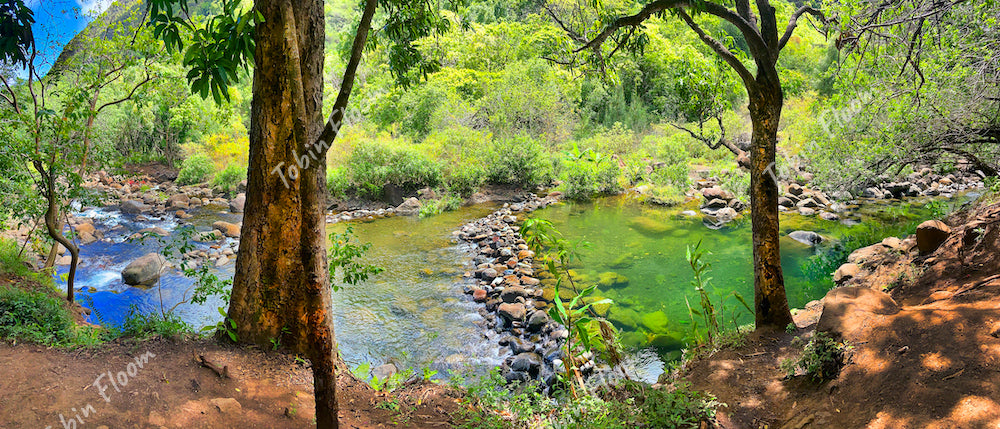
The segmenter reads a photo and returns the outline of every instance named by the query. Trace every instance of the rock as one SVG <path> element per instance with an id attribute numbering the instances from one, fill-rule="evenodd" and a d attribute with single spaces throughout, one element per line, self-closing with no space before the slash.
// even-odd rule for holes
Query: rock
<path id="1" fill-rule="evenodd" d="M 58 257 L 55 262 L 56 265 L 61 266 L 67 266 L 71 265 L 72 261 L 72 259 L 71 255 L 67 254 L 68 255 Z"/>
<path id="2" fill-rule="evenodd" d="M 189 207 L 190 203 L 190 198 L 185 194 L 177 194 L 170 197 L 166 200 L 165 206 L 169 209 L 185 209 Z"/>
<path id="3" fill-rule="evenodd" d="M 629 281 L 627 277 L 618 273 L 612 272 L 606 272 L 599 274 L 599 278 L 598 283 L 602 288 L 610 288 L 623 287 L 628 285 Z"/>
<path id="4" fill-rule="evenodd" d="M 702 190 L 702 194 L 706 201 L 710 201 L 715 199 L 726 200 L 727 192 L 717 186 L 713 186 Z"/>
<path id="5" fill-rule="evenodd" d="M 215 261 L 215 267 L 218 268 L 227 265 L 230 261 L 230 259 L 226 256 L 224 255 L 220 257 Z"/>
<path id="6" fill-rule="evenodd" d="M 685 217 L 690 217 L 697 216 L 697 212 L 690 210 L 686 210 L 682 212 L 681 211 L 681 215 Z"/>
<path id="7" fill-rule="evenodd" d="M 518 337 L 513 337 L 509 340 L 508 345 L 511 349 L 512 353 L 516 355 L 523 353 L 533 352 L 536 346 L 531 342 Z"/>
<path id="8" fill-rule="evenodd" d="M 89 222 L 85 222 L 78 224 L 75 228 L 77 234 L 89 234 L 95 237 L 97 231 L 93 224 Z"/>
<path id="9" fill-rule="evenodd" d="M 484 302 L 487 300 L 488 296 L 487 291 L 483 289 L 475 289 L 472 294 L 473 300 L 477 302 Z"/>
<path id="10" fill-rule="evenodd" d="M 898 313 L 900 309 L 897 303 L 886 293 L 865 287 L 842 287 L 832 289 L 823 300 L 823 309 L 815 331 L 831 333 L 835 338 L 841 338 L 844 333 L 854 331 L 870 322 L 872 315 L 890 315 Z"/>
<path id="11" fill-rule="evenodd" d="M 876 255 L 882 252 L 884 248 L 880 243 L 861 248 L 856 250 L 849 255 L 846 262 L 853 263 L 857 263 L 859 264 L 867 261 Z"/>
<path id="12" fill-rule="evenodd" d="M 792 200 L 787 197 L 782 196 L 778 198 L 778 205 L 784 207 L 788 207 L 790 208 L 795 206 L 795 204 Z"/>
<path id="13" fill-rule="evenodd" d="M 122 272 L 122 279 L 125 284 L 130 285 L 150 285 L 159 279 L 161 273 L 166 263 L 165 257 L 157 253 L 149 253 L 131 262 Z"/>
<path id="14" fill-rule="evenodd" d="M 522 321 L 525 316 L 525 308 L 524 304 L 518 303 L 504 303 L 499 305 L 497 312 L 502 317 L 511 322 L 516 321 Z"/>
<path id="15" fill-rule="evenodd" d="M 729 208 L 733 209 L 734 211 L 739 212 L 743 211 L 746 207 L 744 203 L 742 201 L 735 199 L 729 201 Z"/>
<path id="16" fill-rule="evenodd" d="M 830 212 L 821 212 L 820 214 L 820 218 L 829 221 L 836 221 L 840 220 L 840 216 L 834 213 Z"/>
<path id="17" fill-rule="evenodd" d="M 668 224 L 648 217 L 637 217 L 629 220 L 627 225 L 641 233 L 648 235 L 659 235 L 668 232 L 671 228 Z"/>
<path id="18" fill-rule="evenodd" d="M 881 241 L 882 246 L 894 250 L 903 250 L 903 245 L 902 240 L 896 237 L 887 237 Z"/>
<path id="19" fill-rule="evenodd" d="M 739 215 L 737 211 L 730 207 L 725 207 L 715 212 L 715 217 L 718 222 L 723 223 L 728 223 L 732 221 Z"/>
<path id="20" fill-rule="evenodd" d="M 849 191 L 843 190 L 839 191 L 836 191 L 832 193 L 832 197 L 837 200 L 840 201 L 849 201 L 853 199 L 853 196 Z"/>
<path id="21" fill-rule="evenodd" d="M 187 219 L 193 217 L 193 216 L 186 213 L 186 212 L 182 210 L 178 210 L 175 212 L 175 216 L 179 219 Z"/>
<path id="22" fill-rule="evenodd" d="M 797 203 L 797 207 L 802 208 L 802 207 L 815 208 L 819 207 L 819 203 L 818 203 L 812 198 L 807 198 L 803 200 L 802 200 Z"/>
<path id="23" fill-rule="evenodd" d="M 662 310 L 645 314 L 641 317 L 642 324 L 651 332 L 668 332 L 669 320 L 666 314 Z"/>
<path id="24" fill-rule="evenodd" d="M 550 320 L 549 316 L 543 311 L 535 311 L 528 320 L 527 325 L 530 331 L 538 331 L 542 329 Z"/>
<path id="25" fill-rule="evenodd" d="M 237 414 L 242 411 L 242 406 L 236 399 L 232 398 L 214 398 L 209 401 L 211 405 L 215 406 L 216 409 L 223 414 Z"/>
<path id="26" fill-rule="evenodd" d="M 515 356 L 510 366 L 511 370 L 532 373 L 537 373 L 538 369 L 542 363 L 542 357 L 536 353 L 530 352 L 522 353 Z"/>
<path id="27" fill-rule="evenodd" d="M 872 187 L 865 189 L 862 194 L 862 198 L 880 199 L 884 198 L 884 194 L 882 190 L 878 188 Z"/>
<path id="28" fill-rule="evenodd" d="M 716 198 L 711 200 L 707 202 L 701 207 L 704 209 L 716 210 L 728 207 L 728 203 L 724 200 Z"/>
<path id="29" fill-rule="evenodd" d="M 374 368 L 371 372 L 373 377 L 376 377 L 380 380 L 386 380 L 398 372 L 398 368 L 394 364 L 390 363 L 386 363 L 378 366 Z"/>
<path id="30" fill-rule="evenodd" d="M 815 209 L 807 207 L 802 207 L 798 209 L 799 214 L 803 216 L 812 216 L 816 213 Z"/>
<path id="31" fill-rule="evenodd" d="M 126 200 L 119 203 L 119 208 L 122 213 L 133 214 L 137 214 L 149 212 L 151 209 L 151 207 L 138 200 Z"/>
<path id="32" fill-rule="evenodd" d="M 814 246 L 820 243 L 824 240 L 822 236 L 815 232 L 809 231 L 800 231 L 794 231 L 788 234 L 789 237 L 799 242 L 809 246 Z"/>
<path id="33" fill-rule="evenodd" d="M 838 268 L 834 274 L 833 277 L 834 282 L 838 284 L 845 282 L 855 277 L 859 274 L 860 270 L 860 266 L 854 263 L 845 263 Z"/>
<path id="34" fill-rule="evenodd" d="M 414 197 L 408 198 L 396 207 L 396 211 L 397 215 L 404 216 L 413 216 L 419 214 L 421 203 L 418 199 Z"/>
<path id="35" fill-rule="evenodd" d="M 241 193 L 231 200 L 229 204 L 229 211 L 233 213 L 243 213 L 245 205 L 246 199 L 246 195 Z"/>
<path id="36" fill-rule="evenodd" d="M 224 235 L 228 237 L 235 238 L 240 237 L 240 228 L 238 225 L 223 221 L 217 221 L 212 224 L 213 228 L 219 231 Z"/>
<path id="37" fill-rule="evenodd" d="M 519 286 L 511 286 L 506 288 L 500 293 L 500 297 L 503 302 L 508 303 L 513 303 L 517 302 L 517 299 L 527 297 L 528 294 L 524 288 Z"/>
<path id="38" fill-rule="evenodd" d="M 196 241 L 207 242 L 211 242 L 220 240 L 223 238 L 223 234 L 217 230 L 214 230 L 206 232 L 202 232 L 196 235 Z"/>
<path id="39" fill-rule="evenodd" d="M 917 227 L 916 234 L 917 247 L 918 247 L 920 254 L 928 254 L 934 251 L 949 237 L 951 230 L 949 226 L 938 220 L 930 220 L 922 223 Z"/>
<path id="40" fill-rule="evenodd" d="M 795 196 L 799 196 L 803 194 L 803 188 L 799 185 L 795 183 L 793 183 L 788 186 L 787 191 L 790 194 Z"/>
<path id="41" fill-rule="evenodd" d="M 152 227 L 148 228 L 145 228 L 138 231 L 140 234 L 153 235 L 163 237 L 169 236 L 170 233 L 164 229 L 160 227 Z"/>
<path id="42" fill-rule="evenodd" d="M 498 276 L 498 271 L 492 268 L 485 268 L 481 273 L 481 278 L 486 281 L 490 282 L 495 278 Z"/>

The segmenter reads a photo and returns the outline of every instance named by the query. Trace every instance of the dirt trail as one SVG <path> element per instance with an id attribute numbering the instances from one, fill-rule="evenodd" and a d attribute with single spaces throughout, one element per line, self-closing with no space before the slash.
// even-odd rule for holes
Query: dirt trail
<path id="1" fill-rule="evenodd" d="M 162 339 L 144 342 L 122 342 L 103 345 L 95 350 L 67 351 L 36 346 L 0 344 L 0 428 L 159 428 L 297 428 L 314 427 L 314 402 L 310 369 L 290 356 L 275 352 L 264 352 L 251 347 L 221 345 L 211 340 L 175 341 Z M 341 428 L 368 428 L 387 427 L 420 428 L 451 427 L 454 422 L 450 416 L 458 407 L 455 393 L 446 387 L 435 385 L 410 386 L 392 394 L 378 393 L 349 376 L 341 376 L 338 385 Z M 227 366 L 232 379 L 221 378 L 194 360 L 200 354 L 219 366 Z"/>
<path id="2" fill-rule="evenodd" d="M 798 333 L 752 337 L 744 347 L 720 352 L 710 358 L 692 364 L 687 376 L 697 389 L 710 391 L 730 406 L 720 412 L 720 425 L 729 428 L 1000 428 L 1000 275 L 1000 204 L 992 204 L 953 217 L 946 223 L 953 225 L 951 235 L 934 253 L 921 257 L 916 250 L 884 248 L 861 264 L 862 272 L 845 288 L 834 289 L 821 303 L 815 303 L 796 314 Z M 793 335 L 809 337 L 819 323 L 819 329 L 840 337 L 850 345 L 847 362 L 836 379 L 818 384 L 802 377 L 786 380 L 779 367 L 781 360 L 797 356 L 800 349 L 790 345 Z"/>

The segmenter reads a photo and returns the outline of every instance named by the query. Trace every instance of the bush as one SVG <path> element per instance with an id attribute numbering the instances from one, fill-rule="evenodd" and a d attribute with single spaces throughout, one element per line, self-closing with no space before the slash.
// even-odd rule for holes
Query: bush
<path id="1" fill-rule="evenodd" d="M 341 198 L 345 197 L 350 187 L 350 181 L 349 174 L 346 168 L 342 167 L 338 167 L 327 170 L 327 184 L 328 190 L 333 197 Z"/>
<path id="2" fill-rule="evenodd" d="M 185 159 L 179 172 L 176 182 L 181 185 L 190 185 L 207 181 L 215 169 L 213 162 L 208 156 L 197 154 Z"/>
<path id="3" fill-rule="evenodd" d="M 571 199 L 586 200 L 598 195 L 618 194 L 624 188 L 619 179 L 620 171 L 619 164 L 609 157 L 602 157 L 598 155 L 592 159 L 582 158 L 564 162 L 563 178 L 566 196 Z"/>
<path id="4" fill-rule="evenodd" d="M 419 213 L 420 218 L 428 217 L 449 211 L 457 210 L 462 205 L 462 199 L 455 195 L 448 194 L 437 200 L 425 201 L 421 206 Z"/>
<path id="5" fill-rule="evenodd" d="M 485 162 L 487 181 L 494 184 L 509 185 L 515 185 L 525 187 L 551 184 L 553 174 L 550 158 L 540 143 L 532 138 L 523 135 L 514 138 L 506 139 L 497 139 L 491 142 Z"/>
<path id="6" fill-rule="evenodd" d="M 53 286 L 54 282 L 52 276 L 42 274 L 34 270 L 27 265 L 25 259 L 19 254 L 20 248 L 14 240 L 4 238 L 0 238 L 0 271 L 11 274 L 17 277 L 26 278 L 44 285 Z M 31 250 L 26 248 L 25 253 Z"/>
<path id="7" fill-rule="evenodd" d="M 366 198 L 381 199 L 383 195 L 383 189 L 386 184 L 392 184 L 398 186 L 408 193 L 427 186 L 435 186 L 440 183 L 441 169 L 439 164 L 410 148 L 392 148 L 382 142 L 361 142 L 354 149 L 348 159 L 347 165 L 350 170 L 350 183 L 356 187 L 358 195 Z"/>
<path id="8" fill-rule="evenodd" d="M 455 166 L 445 174 L 444 184 L 447 191 L 461 196 L 466 197 L 477 191 L 480 186 L 485 182 L 485 170 L 477 164 L 470 163 Z"/>
<path id="9" fill-rule="evenodd" d="M 810 376 L 816 381 L 829 380 L 835 378 L 843 364 L 844 356 L 847 346 L 843 343 L 839 343 L 824 332 L 816 332 L 811 340 L 806 344 L 800 357 L 796 360 L 787 359 L 781 362 L 781 368 L 787 373 L 788 377 L 793 377 L 800 368 L 805 374 Z M 800 337 L 793 338 L 793 343 L 801 343 Z"/>
<path id="10" fill-rule="evenodd" d="M 239 183 L 247 178 L 247 168 L 235 163 L 231 163 L 223 170 L 215 174 L 211 182 L 211 187 L 221 189 L 223 192 L 230 193 L 234 192 L 237 188 Z"/>
<path id="11" fill-rule="evenodd" d="M 144 314 L 140 312 L 137 307 L 132 305 L 125 319 L 117 328 L 117 332 L 119 336 L 140 339 L 147 339 L 155 336 L 166 337 L 170 337 L 193 332 L 192 327 L 172 312 L 168 312 L 164 317 L 156 314 Z"/>
<path id="12" fill-rule="evenodd" d="M 7 340 L 21 340 L 50 346 L 55 345 L 64 345 L 72 341 L 75 336 L 73 321 L 69 311 L 63 304 L 62 300 L 43 292 L 32 292 L 5 286 L 0 288 L 0 338 Z"/>

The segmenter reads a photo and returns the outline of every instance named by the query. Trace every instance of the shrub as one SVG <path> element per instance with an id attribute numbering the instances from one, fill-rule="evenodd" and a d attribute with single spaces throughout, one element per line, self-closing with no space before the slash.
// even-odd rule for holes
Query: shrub
<path id="1" fill-rule="evenodd" d="M 343 167 L 338 167 L 327 170 L 327 186 L 330 194 L 337 198 L 341 198 L 345 197 L 350 187 L 350 180 L 348 170 Z"/>
<path id="2" fill-rule="evenodd" d="M 223 170 L 215 174 L 211 182 L 212 187 L 221 189 L 223 192 L 230 193 L 234 192 L 240 182 L 246 179 L 247 173 L 247 168 L 235 163 L 231 163 Z"/>
<path id="3" fill-rule="evenodd" d="M 212 174 L 215 169 L 213 162 L 208 156 L 198 154 L 190 157 L 184 160 L 176 181 L 181 185 L 187 185 L 205 182 Z"/>
<path id="4" fill-rule="evenodd" d="M 19 340 L 32 342 L 45 345 L 63 345 L 72 341 L 75 336 L 74 327 L 70 313 L 63 305 L 62 300 L 43 292 L 33 292 L 5 286 L 0 288 L 0 338 L 8 340 Z"/>
<path id="5" fill-rule="evenodd" d="M 844 355 L 847 348 L 845 344 L 836 341 L 824 332 L 815 332 L 813 338 L 806 344 L 800 357 L 796 360 L 787 359 L 781 362 L 781 368 L 787 373 L 788 377 L 793 377 L 800 368 L 805 374 L 810 376 L 816 381 L 829 380 L 835 378 L 843 364 Z M 792 343 L 801 343 L 800 337 L 796 337 Z"/>
<path id="6" fill-rule="evenodd" d="M 453 211 L 461 207 L 462 199 L 456 195 L 446 194 L 442 198 L 437 200 L 425 201 L 420 208 L 419 215 L 420 218 L 428 217 L 449 211 Z"/>
<path id="7" fill-rule="evenodd" d="M 383 189 L 386 184 L 392 184 L 400 187 L 406 192 L 411 192 L 422 187 L 439 185 L 441 177 L 441 168 L 439 164 L 410 148 L 392 148 L 382 142 L 361 142 L 354 149 L 348 159 L 347 165 L 350 170 L 350 181 L 352 185 L 357 187 L 357 191 L 360 196 L 373 199 L 380 199 L 383 194 Z"/>
<path id="8" fill-rule="evenodd" d="M 447 191 L 461 196 L 466 197 L 477 191 L 480 186 L 485 182 L 485 169 L 478 165 L 473 163 L 468 163 L 455 166 L 445 174 L 444 183 Z"/>
<path id="9" fill-rule="evenodd" d="M 552 167 L 550 158 L 540 143 L 532 138 L 522 135 L 517 137 L 508 139 L 497 139 L 491 142 L 485 162 L 487 181 L 494 184 L 514 185 L 525 187 L 550 184 L 552 180 Z"/>
<path id="10" fill-rule="evenodd" d="M 563 178 L 565 189 L 565 193 L 568 198 L 585 200 L 597 195 L 615 194 L 621 192 L 623 187 L 619 179 L 620 171 L 619 165 L 613 159 L 597 155 L 591 159 L 582 158 L 565 162 L 564 167 Z"/>
<path id="11" fill-rule="evenodd" d="M 20 253 L 20 248 L 14 240 L 4 238 L 0 238 L 0 271 L 12 274 L 17 277 L 26 278 L 48 286 L 55 285 L 52 276 L 42 274 L 30 268 Z M 25 250 L 26 253 L 31 250 Z"/>

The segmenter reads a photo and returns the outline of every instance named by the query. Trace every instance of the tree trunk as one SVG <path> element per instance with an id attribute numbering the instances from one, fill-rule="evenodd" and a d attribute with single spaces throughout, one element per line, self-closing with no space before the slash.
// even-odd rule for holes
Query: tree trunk
<path id="1" fill-rule="evenodd" d="M 67 301 L 71 303 L 74 301 L 75 275 L 79 259 L 79 248 L 61 233 L 63 225 L 59 220 L 59 200 L 55 190 L 55 176 L 52 172 L 54 165 L 47 172 L 40 161 L 35 161 L 33 165 L 44 181 L 45 188 L 42 193 L 48 204 L 44 217 L 44 221 L 48 235 L 55 241 L 53 246 L 54 251 L 50 253 L 50 262 L 46 262 L 46 269 L 54 266 L 54 255 L 58 256 L 57 249 L 60 244 L 70 252 L 71 258 L 67 280 Z"/>
<path id="2" fill-rule="evenodd" d="M 779 243 L 778 194 L 777 172 L 775 166 L 777 133 L 783 100 L 780 84 L 777 79 L 769 80 L 759 75 L 757 89 L 748 92 L 750 97 L 749 109 L 753 128 L 750 153 L 751 175 L 751 212 L 754 265 L 754 295 L 756 328 L 783 328 L 792 322 L 785 291 Z"/>
<path id="3" fill-rule="evenodd" d="M 322 130 L 322 85 L 324 58 L 324 3 L 320 0 L 297 1 L 293 8 L 291 0 L 257 0 L 254 7 L 265 18 L 256 28 L 256 43 L 246 208 L 229 312 L 241 341 L 268 345 L 271 339 L 280 339 L 283 346 L 310 357 L 314 374 L 317 428 L 337 428 L 334 361 L 334 332 L 329 311 L 331 300 L 326 256 L 325 215 L 321 200 L 325 192 L 325 152 L 316 157 L 306 154 L 304 142 L 316 141 Z"/>

